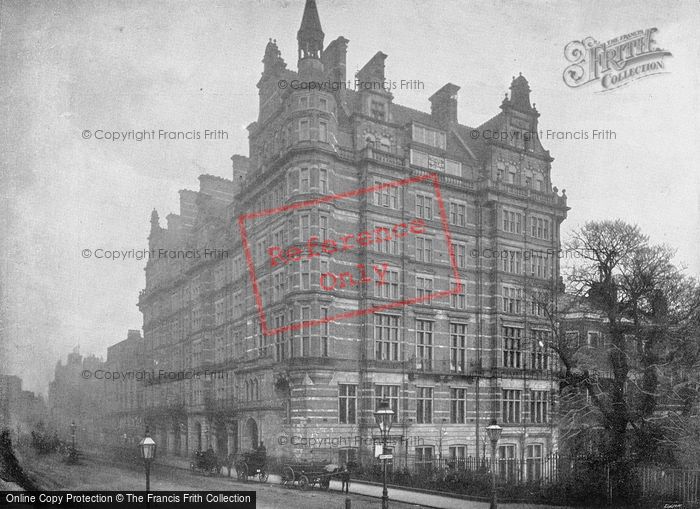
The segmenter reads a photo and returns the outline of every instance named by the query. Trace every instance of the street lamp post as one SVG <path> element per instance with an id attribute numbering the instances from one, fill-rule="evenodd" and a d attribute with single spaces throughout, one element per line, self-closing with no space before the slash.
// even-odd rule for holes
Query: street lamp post
<path id="1" fill-rule="evenodd" d="M 76 425 L 74 421 L 72 421 L 70 426 L 71 430 L 72 448 L 73 451 L 75 451 L 75 439 Z"/>
<path id="2" fill-rule="evenodd" d="M 491 442 L 491 460 L 492 494 L 490 509 L 497 509 L 496 477 L 496 446 L 502 432 L 502 427 L 498 426 L 496 420 L 492 418 L 490 425 L 486 427 L 487 434 Z"/>
<path id="3" fill-rule="evenodd" d="M 149 435 L 148 427 L 146 429 L 145 437 L 141 441 L 139 445 L 141 456 L 145 463 L 146 481 L 146 491 L 150 491 L 150 466 L 156 455 L 156 443 Z"/>
<path id="4" fill-rule="evenodd" d="M 382 400 L 374 413 L 375 419 L 381 433 L 382 439 L 382 454 L 386 454 L 386 449 L 387 439 L 393 422 L 394 412 L 390 407 L 388 400 Z M 389 509 L 389 502 L 386 477 L 387 468 L 386 467 L 386 458 L 382 458 L 383 466 L 383 480 L 382 503 L 382 509 Z"/>

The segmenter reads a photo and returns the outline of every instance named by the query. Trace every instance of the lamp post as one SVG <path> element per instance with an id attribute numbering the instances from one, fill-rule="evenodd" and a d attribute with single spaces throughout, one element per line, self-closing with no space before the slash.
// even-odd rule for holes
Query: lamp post
<path id="1" fill-rule="evenodd" d="M 141 441 L 139 445 L 141 456 L 145 463 L 146 479 L 146 491 L 150 491 L 150 466 L 155 457 L 156 451 L 156 444 L 154 440 L 150 438 L 148 428 L 146 428 L 145 437 Z"/>
<path id="2" fill-rule="evenodd" d="M 445 466 L 441 463 L 443 463 L 443 438 L 446 434 L 444 427 L 447 421 L 447 419 L 446 418 L 442 418 L 440 425 L 439 432 L 440 433 L 439 438 L 439 458 L 441 465 L 439 466 Z"/>
<path id="3" fill-rule="evenodd" d="M 491 442 L 491 459 L 492 495 L 490 509 L 497 509 L 496 477 L 496 446 L 502 432 L 502 428 L 497 423 L 495 419 L 492 419 L 490 425 L 486 427 L 487 434 Z"/>
<path id="4" fill-rule="evenodd" d="M 72 421 L 70 426 L 71 430 L 72 448 L 73 451 L 75 451 L 75 439 L 76 425 L 74 421 Z"/>
<path id="5" fill-rule="evenodd" d="M 393 422 L 394 412 L 390 407 L 388 400 L 382 400 L 374 414 L 377 425 L 379 428 L 382 438 L 382 453 L 385 454 L 388 435 Z M 382 509 L 388 509 L 389 507 L 388 500 L 389 502 L 386 478 L 386 458 L 383 458 L 383 480 L 382 503 Z"/>

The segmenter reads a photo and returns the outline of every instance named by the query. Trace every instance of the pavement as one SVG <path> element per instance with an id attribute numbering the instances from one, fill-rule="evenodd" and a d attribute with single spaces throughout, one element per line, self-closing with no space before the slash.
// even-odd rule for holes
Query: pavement
<path id="1" fill-rule="evenodd" d="M 379 509 L 381 505 L 382 486 L 351 480 L 349 494 L 340 493 L 341 481 L 332 480 L 328 492 L 316 488 L 305 491 L 281 485 L 281 476 L 271 474 L 266 484 L 252 479 L 244 484 L 226 476 L 210 476 L 190 473 L 189 460 L 184 458 L 159 458 L 152 467 L 151 488 L 155 491 L 210 490 L 217 489 L 229 491 L 240 490 L 257 492 L 257 508 L 262 509 L 284 507 L 288 509 L 319 509 L 344 508 L 346 499 L 350 499 L 352 509 Z M 32 477 L 42 488 L 59 490 L 82 489 L 130 490 L 143 488 L 143 472 L 133 465 L 124 465 L 111 463 L 92 455 L 87 455 L 81 464 L 68 466 L 58 457 L 38 457 L 34 455 L 24 455 L 20 460 Z M 388 492 L 391 509 L 488 509 L 490 503 L 390 487 Z M 541 506 L 530 504 L 498 504 L 502 509 L 552 509 L 551 506 Z"/>
<path id="2" fill-rule="evenodd" d="M 389 487 L 388 494 L 390 501 L 400 502 L 418 505 L 425 508 L 446 509 L 489 509 L 490 503 L 421 492 L 412 490 Z M 382 486 L 351 480 L 349 493 L 368 497 L 381 498 L 382 494 Z M 554 506 L 531 504 L 498 503 L 499 507 L 505 509 L 554 509 Z M 189 460 L 180 458 L 163 458 L 159 460 L 162 464 L 178 468 L 189 468 Z M 270 473 L 267 484 L 277 485 L 281 484 L 281 476 Z M 341 490 L 341 481 L 332 480 L 330 486 L 331 492 L 337 492 Z M 251 481 L 249 485 L 254 485 L 256 481 Z M 227 475 L 225 467 L 223 475 Z M 232 474 L 235 478 L 235 469 Z"/>

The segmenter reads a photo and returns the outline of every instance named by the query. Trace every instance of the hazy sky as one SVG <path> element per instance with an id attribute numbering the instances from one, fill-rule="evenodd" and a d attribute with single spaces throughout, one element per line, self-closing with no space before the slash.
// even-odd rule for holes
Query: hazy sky
<path id="1" fill-rule="evenodd" d="M 0 371 L 22 376 L 25 388 L 45 392 L 56 362 L 78 344 L 82 353 L 106 354 L 106 347 L 126 337 L 127 328 L 141 328 L 142 320 L 135 303 L 144 282 L 142 260 L 111 261 L 82 258 L 82 249 L 145 249 L 151 211 L 155 206 L 162 216 L 178 211 L 178 189 L 198 187 L 197 175 L 210 173 L 230 178 L 230 155 L 248 153 L 246 125 L 257 118 L 257 81 L 262 70 L 261 59 L 269 37 L 275 38 L 290 68 L 296 69 L 296 33 L 302 16 L 303 0 L 183 2 L 47 2 L 5 1 L 0 4 L 0 39 L 2 142 L 1 202 L 2 312 Z M 565 225 L 567 231 L 590 219 L 619 218 L 636 223 L 656 241 L 678 247 L 677 261 L 696 274 L 700 272 L 700 190 L 698 166 L 699 11 L 697 2 L 563 1 L 498 1 L 490 2 L 317 0 L 326 44 L 341 35 L 349 39 L 348 72 L 349 77 L 379 50 L 387 54 L 387 78 L 423 80 L 425 90 L 394 92 L 396 102 L 429 111 L 428 96 L 448 81 L 459 85 L 459 121 L 475 127 L 495 114 L 513 76 L 521 72 L 528 78 L 543 128 L 564 131 L 612 129 L 617 140 L 544 141 L 553 156 L 553 183 L 567 190 L 571 211 Z M 569 89 L 562 80 L 565 44 L 589 36 L 602 41 L 648 27 L 658 27 L 657 44 L 674 54 L 666 62 L 669 73 L 648 78 L 607 94 L 596 93 L 598 86 Z M 116 131 L 164 129 L 170 131 L 221 129 L 229 132 L 229 140 L 113 142 L 81 138 L 83 129 Z"/>

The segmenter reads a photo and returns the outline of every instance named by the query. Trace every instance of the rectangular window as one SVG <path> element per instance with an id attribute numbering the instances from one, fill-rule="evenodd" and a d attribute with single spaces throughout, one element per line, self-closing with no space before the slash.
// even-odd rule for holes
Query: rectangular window
<path id="1" fill-rule="evenodd" d="M 433 242 L 431 238 L 419 236 L 416 239 L 416 260 L 420 262 L 428 263 L 432 263 L 433 257 Z"/>
<path id="2" fill-rule="evenodd" d="M 464 243 L 452 243 L 455 258 L 455 262 L 458 268 L 466 268 L 467 265 L 466 246 Z"/>
<path id="3" fill-rule="evenodd" d="M 328 127 L 327 122 L 323 121 L 319 121 L 319 141 L 322 142 L 328 142 Z"/>
<path id="4" fill-rule="evenodd" d="M 503 423 L 521 423 L 521 390 L 503 390 L 502 411 Z"/>
<path id="5" fill-rule="evenodd" d="M 518 314 L 522 313 L 522 289 L 504 286 L 503 288 L 502 305 L 502 311 L 507 313 Z"/>
<path id="6" fill-rule="evenodd" d="M 450 388 L 450 423 L 461 424 L 466 423 L 466 389 L 460 388 Z"/>
<path id="7" fill-rule="evenodd" d="M 551 223 L 549 219 L 532 216 L 530 219 L 530 230 L 531 236 L 539 239 L 548 240 L 550 239 L 550 227 Z"/>
<path id="8" fill-rule="evenodd" d="M 379 285 L 374 285 L 374 291 L 375 297 L 390 299 L 395 299 L 399 298 L 399 273 L 398 269 L 387 268 L 385 272 L 383 284 Z"/>
<path id="9" fill-rule="evenodd" d="M 420 194 L 416 194 L 416 216 L 423 219 L 431 220 L 433 215 L 433 202 L 432 197 Z"/>
<path id="10" fill-rule="evenodd" d="M 413 124 L 412 135 L 413 141 L 427 145 L 433 146 L 442 149 L 446 148 L 446 132 L 432 129 L 415 124 Z"/>
<path id="11" fill-rule="evenodd" d="M 451 306 L 456 309 L 466 309 L 466 286 L 463 281 L 450 280 L 451 302 Z"/>
<path id="12" fill-rule="evenodd" d="M 327 100 L 328 99 L 323 98 L 319 98 L 319 109 L 323 110 L 324 111 L 328 111 Z"/>
<path id="13" fill-rule="evenodd" d="M 329 327 L 328 315 L 329 311 L 327 307 L 321 307 L 321 319 L 325 321 L 320 325 L 321 333 L 321 357 L 329 357 Z"/>
<path id="14" fill-rule="evenodd" d="M 319 218 L 319 238 L 320 242 L 327 240 L 328 236 L 328 216 L 320 215 Z"/>
<path id="15" fill-rule="evenodd" d="M 310 327 L 303 327 L 301 331 L 301 353 L 302 357 L 306 357 L 310 356 Z M 302 323 L 308 321 L 310 318 L 310 308 L 306 306 L 301 307 L 301 319 Z"/>
<path id="16" fill-rule="evenodd" d="M 522 223 L 522 214 L 517 212 L 506 210 L 504 209 L 502 213 L 503 217 L 503 231 L 517 234 L 521 233 Z"/>
<path id="17" fill-rule="evenodd" d="M 457 373 L 466 373 L 466 324 L 450 323 L 450 371 Z"/>
<path id="18" fill-rule="evenodd" d="M 286 342 L 285 335 L 284 331 L 279 331 L 275 333 L 275 352 L 276 360 L 281 361 L 285 360 L 286 356 Z M 275 328 L 280 328 L 284 326 L 284 315 L 280 315 L 275 318 Z M 260 329 L 259 335 L 260 341 L 264 341 L 264 337 Z"/>
<path id="19" fill-rule="evenodd" d="M 322 194 L 326 194 L 328 191 L 328 172 L 327 170 L 322 168 L 323 169 L 319 169 L 319 192 Z"/>
<path id="20" fill-rule="evenodd" d="M 432 423 L 433 387 L 417 387 L 416 416 L 416 423 Z"/>
<path id="21" fill-rule="evenodd" d="M 308 241 L 310 236 L 310 214 L 305 214 L 300 216 L 300 241 L 304 242 Z"/>
<path id="22" fill-rule="evenodd" d="M 428 276 L 416 275 L 416 298 L 427 298 L 432 295 L 433 291 L 433 280 L 432 276 Z"/>
<path id="23" fill-rule="evenodd" d="M 547 370 L 550 368 L 549 363 L 548 346 L 550 339 L 550 335 L 549 331 L 541 330 L 532 330 L 531 332 L 533 339 L 531 358 L 531 368 L 535 370 Z"/>
<path id="24" fill-rule="evenodd" d="M 309 104 L 308 100 L 308 96 L 303 96 L 299 98 L 299 107 L 300 109 L 304 109 L 308 108 L 308 104 Z"/>
<path id="25" fill-rule="evenodd" d="M 378 252 L 395 255 L 399 254 L 398 240 L 396 236 L 391 234 L 391 229 L 385 225 L 375 224 L 375 238 L 378 241 L 373 244 Z"/>
<path id="26" fill-rule="evenodd" d="M 357 394 L 357 385 L 339 384 L 339 424 L 356 424 Z"/>
<path id="27" fill-rule="evenodd" d="M 397 422 L 399 415 L 399 408 L 398 404 L 399 400 L 399 386 L 391 385 L 375 385 L 375 411 L 379 409 L 379 406 L 382 400 L 386 400 L 388 402 L 389 406 L 394 412 L 393 418 L 392 422 Z"/>
<path id="28" fill-rule="evenodd" d="M 415 447 L 415 469 L 420 472 L 423 471 L 428 471 L 432 470 L 433 466 L 433 446 L 424 446 L 422 447 Z"/>
<path id="29" fill-rule="evenodd" d="M 420 370 L 432 370 L 433 350 L 433 322 L 425 320 L 416 320 L 416 368 Z"/>
<path id="30" fill-rule="evenodd" d="M 498 473 L 500 478 L 512 483 L 515 481 L 516 475 L 516 454 L 515 445 L 502 445 L 498 447 Z"/>
<path id="31" fill-rule="evenodd" d="M 525 457 L 526 465 L 526 481 L 535 481 L 540 479 L 542 471 L 542 445 L 539 444 L 526 445 Z"/>
<path id="32" fill-rule="evenodd" d="M 450 202 L 450 223 L 457 226 L 466 226 L 466 205 L 462 203 L 454 202 Z"/>
<path id="33" fill-rule="evenodd" d="M 299 140 L 308 140 L 310 139 L 309 132 L 309 120 L 307 119 L 301 119 L 299 122 Z"/>
<path id="34" fill-rule="evenodd" d="M 466 462 L 467 460 L 467 445 L 456 445 L 454 446 L 450 446 L 448 450 L 449 458 L 449 466 L 454 469 L 465 470 L 467 466 Z"/>
<path id="35" fill-rule="evenodd" d="M 531 423 L 543 424 L 548 422 L 548 409 L 549 393 L 546 391 L 531 391 L 530 400 L 530 419 Z"/>
<path id="36" fill-rule="evenodd" d="M 375 345 L 375 359 L 380 360 L 397 361 L 399 358 L 399 316 L 379 314 L 374 314 L 375 331 L 374 335 Z"/>
<path id="37" fill-rule="evenodd" d="M 308 193 L 310 190 L 310 172 L 308 168 L 301 168 L 300 173 L 300 192 L 304 193 Z"/>
<path id="38" fill-rule="evenodd" d="M 384 121 L 386 118 L 386 106 L 382 101 L 377 101 L 371 100 L 371 116 L 378 120 Z"/>
<path id="39" fill-rule="evenodd" d="M 311 288 L 311 279 L 310 260 L 302 260 L 300 263 L 300 289 L 307 290 Z"/>
<path id="40" fill-rule="evenodd" d="M 502 270 L 507 273 L 520 274 L 521 272 L 521 267 L 522 253 L 518 251 L 510 250 L 504 250 L 500 253 L 502 258 Z"/>
<path id="41" fill-rule="evenodd" d="M 380 189 L 376 189 L 374 195 L 374 205 L 396 210 L 399 209 L 399 189 L 396 187 L 385 187 Z M 375 185 L 387 184 L 386 181 L 377 180 L 375 180 Z"/>
<path id="42" fill-rule="evenodd" d="M 522 368 L 522 329 L 517 327 L 504 327 L 502 329 L 503 351 L 503 367 L 510 368 Z"/>

